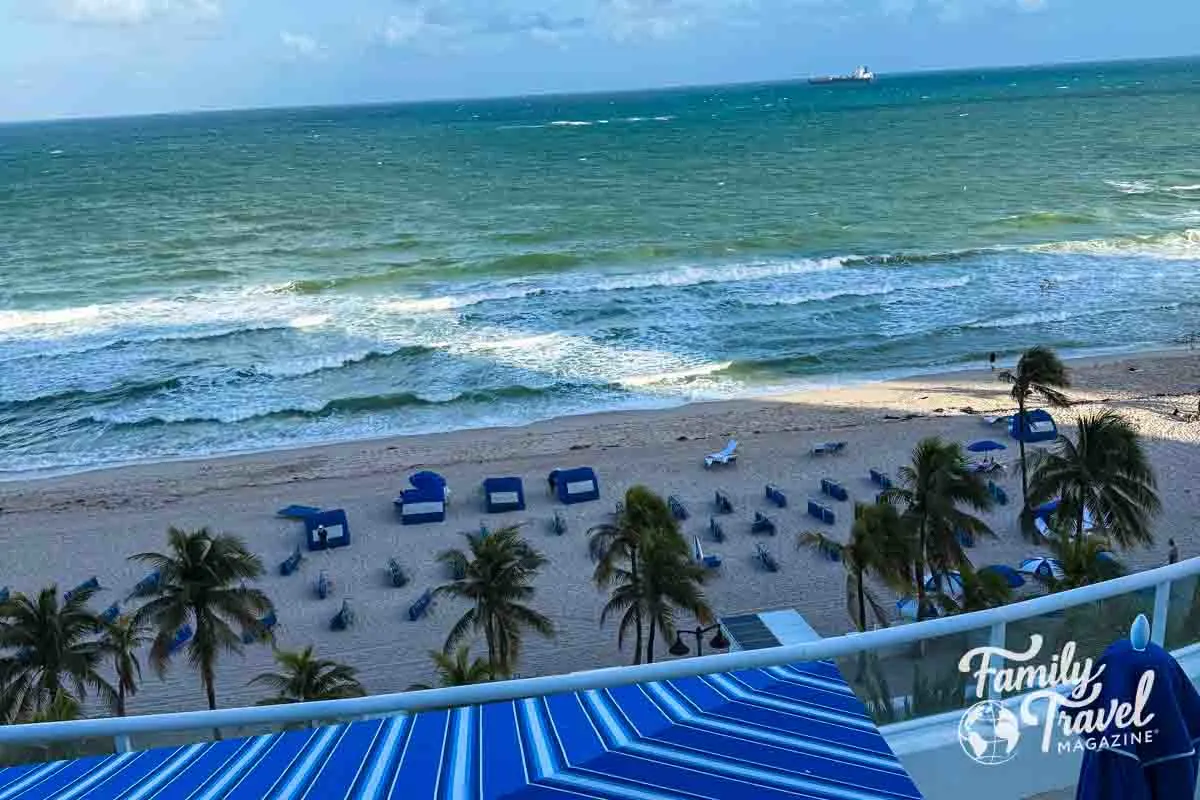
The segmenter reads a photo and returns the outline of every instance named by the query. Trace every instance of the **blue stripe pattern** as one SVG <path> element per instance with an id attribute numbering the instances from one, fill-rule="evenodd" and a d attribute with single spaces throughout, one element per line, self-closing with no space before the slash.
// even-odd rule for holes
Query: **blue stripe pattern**
<path id="1" fill-rule="evenodd" d="M 921 795 L 832 662 L 819 662 L 548 696 L 182 747 L 0 769 L 0 800 L 445 800 L 569 800 L 573 798 L 628 800 L 707 800 L 752 798 L 766 800 L 914 800 Z"/>

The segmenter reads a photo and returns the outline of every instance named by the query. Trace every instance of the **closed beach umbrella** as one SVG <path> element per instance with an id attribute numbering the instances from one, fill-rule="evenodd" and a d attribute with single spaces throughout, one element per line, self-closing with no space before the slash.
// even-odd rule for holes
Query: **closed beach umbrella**
<path id="1" fill-rule="evenodd" d="M 459 798 L 475 800 L 543 800 L 547 798 L 617 798 L 655 800 L 919 800 L 922 795 L 834 664 L 819 662 L 757 669 L 439 710 L 204 744 L 0 769 L 0 796 L 52 798 L 75 787 L 93 787 L 88 796 L 103 800 L 134 796 L 137 787 L 152 786 L 161 798 L 268 797 L 285 783 L 288 796 L 325 800 Z"/>
<path id="2" fill-rule="evenodd" d="M 982 440 L 970 444 L 967 448 L 967 451 L 979 453 L 1006 449 L 1005 444 L 990 440 Z"/>
<path id="3" fill-rule="evenodd" d="M 1118 727 L 1119 715 L 1111 715 L 1108 728 L 1081 735 L 1086 745 L 1076 793 L 1077 800 L 1172 800 L 1195 797 L 1200 760 L 1194 743 L 1200 739 L 1200 695 L 1176 660 L 1160 646 L 1148 641 L 1149 626 L 1140 615 L 1130 638 L 1116 642 L 1104 652 L 1094 669 L 1102 689 L 1092 704 L 1069 713 L 1101 712 L 1108 717 L 1109 710 L 1123 703 L 1132 709 L 1140 687 L 1153 680 L 1141 714 L 1125 721 L 1125 727 Z"/>
<path id="4" fill-rule="evenodd" d="M 1006 565 L 992 565 L 981 568 L 979 574 L 988 573 L 996 574 L 1004 579 L 1010 588 L 1018 588 L 1024 585 L 1026 581 L 1015 569 Z"/>

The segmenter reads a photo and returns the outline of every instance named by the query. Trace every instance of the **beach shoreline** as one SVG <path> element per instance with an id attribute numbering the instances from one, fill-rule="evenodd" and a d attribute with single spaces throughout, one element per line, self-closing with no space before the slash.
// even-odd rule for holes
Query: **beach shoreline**
<path id="1" fill-rule="evenodd" d="M 532 605 L 556 621 L 560 634 L 554 642 L 527 639 L 517 670 L 529 676 L 628 663 L 633 654 L 617 649 L 615 628 L 597 622 L 605 596 L 592 585 L 585 531 L 604 520 L 627 487 L 639 483 L 681 498 L 693 514 L 681 527 L 726 561 L 705 591 L 720 616 L 781 607 L 797 608 L 822 636 L 847 631 L 842 567 L 794 549 L 794 534 L 816 525 L 804 516 L 804 499 L 826 475 L 842 480 L 855 500 L 874 496 L 866 471 L 900 467 L 919 438 L 936 434 L 953 441 L 1008 437 L 983 424 L 980 417 L 1013 409 L 1007 386 L 985 369 L 753 399 L 693 404 L 674 408 L 565 417 L 524 426 L 383 439 L 207 459 L 124 466 L 0 484 L 0 546 L 7 553 L 0 584 L 28 594 L 56 581 L 63 590 L 96 575 L 105 589 L 94 601 L 99 608 L 121 599 L 146 570 L 126 557 L 164 547 L 166 527 L 209 528 L 242 536 L 268 570 L 260 583 L 279 607 L 279 646 L 288 650 L 315 643 L 319 655 L 351 664 L 371 692 L 397 691 L 432 678 L 427 651 L 439 648 L 462 607 L 443 599 L 423 620 L 408 622 L 407 608 L 424 590 L 446 581 L 435 554 L 463 542 L 459 532 L 522 523 L 529 540 L 547 556 Z M 1200 384 L 1200 352 L 1176 351 L 1072 360 L 1074 408 L 1055 413 L 1065 433 L 1075 414 L 1111 407 L 1127 415 L 1142 432 L 1158 475 L 1164 506 L 1155 546 L 1122 554 L 1132 570 L 1166 563 L 1166 538 L 1174 536 L 1185 558 L 1200 552 L 1200 508 L 1191 492 L 1200 464 L 1200 422 L 1193 421 Z M 281 577 L 277 565 L 303 540 L 299 524 L 276 517 L 275 510 L 293 502 L 347 510 L 353 536 L 350 548 L 308 554 L 297 576 Z M 455 491 L 447 522 L 401 527 L 391 504 L 410 473 L 427 467 L 443 473 Z M 196 675 L 180 660 L 161 683 L 150 675 L 130 709 L 135 713 L 201 708 L 204 702 Z M 251 646 L 243 657 L 226 657 L 217 668 L 218 700 L 224 706 L 250 704 L 259 698 L 246 677 L 270 668 L 270 649 Z M 976 564 L 1016 563 L 1036 549 L 1021 538 L 1012 504 L 987 514 L 997 537 L 969 551 Z M 553 468 L 579 465 L 597 469 L 601 501 L 561 507 L 545 494 L 545 475 Z M 522 476 L 529 504 L 525 512 L 487 516 L 480 507 L 477 490 L 484 476 Z M 737 511 L 722 520 L 729 539 L 720 545 L 704 538 L 715 489 L 729 494 Z M 732 437 L 740 441 L 738 466 L 705 471 L 700 461 Z M 330 632 L 328 622 L 347 596 L 359 614 L 359 626 L 344 632 Z M 749 520 L 755 510 L 775 517 L 781 534 L 773 539 L 750 536 Z M 765 483 L 777 484 L 792 497 L 787 509 L 774 509 L 761 498 Z M 397 557 L 413 580 L 400 590 L 386 581 L 387 559 Z M 848 442 L 844 455 L 813 459 L 810 446 L 831 439 Z M 782 563 L 781 573 L 763 573 L 753 558 L 760 543 Z M 843 540 L 849 535 L 850 504 L 839 503 L 837 523 L 824 532 Z M 324 569 L 337 587 L 331 600 L 317 600 L 312 583 Z M 556 537 L 547 528 L 554 511 L 564 514 L 569 531 Z M 1011 471 L 1004 482 L 1010 497 L 1020 497 L 1019 476 Z"/>

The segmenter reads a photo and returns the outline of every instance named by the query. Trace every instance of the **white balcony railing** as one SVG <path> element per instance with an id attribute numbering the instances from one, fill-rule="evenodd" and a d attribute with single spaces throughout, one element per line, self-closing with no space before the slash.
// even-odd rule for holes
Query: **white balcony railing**
<path id="1" fill-rule="evenodd" d="M 609 688 L 643 682 L 678 679 L 706 674 L 852 656 L 859 653 L 886 650 L 946 636 L 987 629 L 991 643 L 1003 644 L 1009 624 L 1136 592 L 1153 590 L 1152 641 L 1163 644 L 1171 605 L 1171 583 L 1200 576 L 1200 557 L 1058 594 L 1048 595 L 996 608 L 916 623 L 768 649 L 731 652 L 645 665 L 604 668 L 567 674 L 291 705 L 266 706 L 0 726 L 0 745 L 27 745 L 58 741 L 112 738 L 119 753 L 132 749 L 131 737 L 175 732 L 263 726 L 282 726 L 319 720 L 377 717 L 583 690 Z"/>

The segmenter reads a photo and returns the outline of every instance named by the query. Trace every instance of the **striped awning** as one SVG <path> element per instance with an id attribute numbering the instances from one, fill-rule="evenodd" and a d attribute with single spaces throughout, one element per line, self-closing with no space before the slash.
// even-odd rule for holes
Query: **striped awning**
<path id="1" fill-rule="evenodd" d="M 713 798 L 877 800 L 921 797 L 917 789 L 833 664 L 822 662 L 563 694 L 241 739 L 0 770 L 0 800 L 263 800 L 351 800 L 457 800 L 603 798 L 650 800 Z"/>

